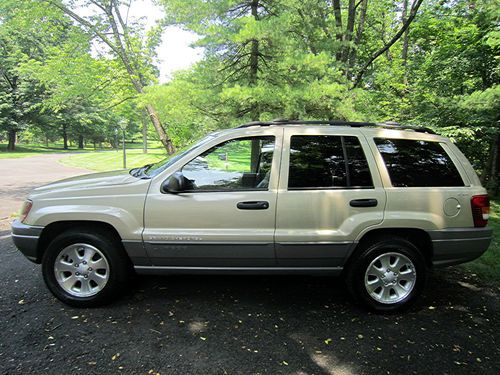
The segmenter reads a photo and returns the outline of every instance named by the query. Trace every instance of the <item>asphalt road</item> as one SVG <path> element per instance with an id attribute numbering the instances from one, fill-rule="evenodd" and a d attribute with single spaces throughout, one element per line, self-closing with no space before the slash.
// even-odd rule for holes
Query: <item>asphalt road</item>
<path id="1" fill-rule="evenodd" d="M 45 288 L 38 265 L 31 264 L 13 247 L 7 220 L 0 220 L 0 374 L 297 374 L 422 374 L 500 374 L 499 323 L 499 288 L 485 285 L 474 276 L 457 269 L 447 269 L 432 276 L 423 297 L 415 307 L 405 314 L 388 316 L 371 314 L 351 304 L 340 279 L 320 277 L 213 277 L 140 277 L 133 279 L 124 297 L 107 307 L 92 309 L 74 309 L 59 303 Z M 23 165 L 0 183 L 1 206 L 11 205 L 34 185 L 80 172 L 61 169 L 53 159 L 43 156 L 35 160 L 17 159 Z M 0 166 L 7 170 L 3 159 Z M 32 176 L 17 176 L 24 173 Z"/>

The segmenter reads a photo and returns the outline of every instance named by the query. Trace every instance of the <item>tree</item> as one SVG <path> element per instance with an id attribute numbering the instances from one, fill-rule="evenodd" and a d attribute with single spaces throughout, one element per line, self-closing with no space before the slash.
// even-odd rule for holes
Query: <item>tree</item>
<path id="1" fill-rule="evenodd" d="M 31 19 L 30 14 L 44 11 L 39 3 L 29 7 L 26 3 L 17 3 L 4 0 L 0 0 L 0 66 L 0 129 L 7 131 L 8 135 L 8 150 L 14 150 L 17 138 L 17 133 L 38 120 L 47 117 L 40 112 L 40 104 L 46 93 L 32 78 L 23 76 L 20 70 L 22 62 L 28 59 L 39 62 L 43 61 L 46 57 L 45 48 L 62 40 L 65 36 L 60 32 L 64 29 L 64 25 L 59 24 L 46 12 L 47 19 L 43 22 Z"/>
<path id="2" fill-rule="evenodd" d="M 144 88 L 150 84 L 154 79 L 152 64 L 155 49 L 159 43 L 161 27 L 156 28 L 146 35 L 140 23 L 136 22 L 129 23 L 129 19 L 122 16 L 122 9 L 129 9 L 132 1 L 124 2 L 117 0 L 92 0 L 84 1 L 79 4 L 88 7 L 92 6 L 97 12 L 91 16 L 80 16 L 68 5 L 59 0 L 46 0 L 51 5 L 61 10 L 75 21 L 91 35 L 108 47 L 110 53 L 118 58 L 124 66 L 133 87 L 138 94 L 144 93 Z M 169 154 L 174 153 L 175 149 L 159 118 L 155 108 L 149 103 L 144 106 L 160 140 Z"/>

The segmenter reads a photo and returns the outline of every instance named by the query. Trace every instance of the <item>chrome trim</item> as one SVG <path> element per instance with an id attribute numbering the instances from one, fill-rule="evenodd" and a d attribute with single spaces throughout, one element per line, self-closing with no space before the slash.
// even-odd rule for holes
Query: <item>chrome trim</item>
<path id="1" fill-rule="evenodd" d="M 484 237 L 470 238 L 466 238 L 448 239 L 440 239 L 432 240 L 433 243 L 450 242 L 454 242 L 473 241 L 490 240 L 492 239 L 491 235 L 490 237 Z"/>
<path id="2" fill-rule="evenodd" d="M 287 242 L 289 241 L 285 242 L 276 242 L 277 245 L 336 245 L 351 244 L 354 242 L 352 241 L 293 241 Z"/>
<path id="3" fill-rule="evenodd" d="M 14 238 L 22 238 L 33 239 L 37 239 L 38 241 L 39 237 L 37 234 L 37 236 L 29 235 L 21 235 L 12 233 L 11 236 Z"/>
<path id="4" fill-rule="evenodd" d="M 156 269 L 189 270 L 196 270 L 200 269 L 209 270 L 229 270 L 227 269 L 236 270 L 321 270 L 331 270 L 342 269 L 342 267 L 192 267 L 170 266 L 134 266 L 134 268 L 139 269 Z"/>
<path id="5" fill-rule="evenodd" d="M 232 246 L 245 245 L 261 245 L 265 246 L 270 245 L 274 245 L 274 243 L 272 242 L 232 242 L 210 241 L 162 241 L 160 240 L 156 241 L 152 240 L 148 240 L 143 242 L 146 244 L 157 245 L 179 245 L 183 246 L 188 245 L 228 245 Z"/>

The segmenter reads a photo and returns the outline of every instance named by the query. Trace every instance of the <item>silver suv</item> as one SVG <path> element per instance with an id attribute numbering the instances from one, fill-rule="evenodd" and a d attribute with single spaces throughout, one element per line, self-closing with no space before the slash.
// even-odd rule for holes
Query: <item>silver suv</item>
<path id="1" fill-rule="evenodd" d="M 186 151 L 156 164 L 130 170 L 93 174 L 63 180 L 35 189 L 23 206 L 21 216 L 12 226 L 14 242 L 29 260 L 41 264 L 45 282 L 54 295 L 67 304 L 83 307 L 109 302 L 122 289 L 131 271 L 142 274 L 203 273 L 273 274 L 294 273 L 342 275 L 353 298 L 373 310 L 394 311 L 407 307 L 421 292 L 429 269 L 471 261 L 484 253 L 490 244 L 492 231 L 487 225 L 489 209 L 488 197 L 472 167 L 462 153 L 450 141 L 424 128 L 408 128 L 391 124 L 277 120 L 269 122 L 257 122 L 210 134 Z"/>

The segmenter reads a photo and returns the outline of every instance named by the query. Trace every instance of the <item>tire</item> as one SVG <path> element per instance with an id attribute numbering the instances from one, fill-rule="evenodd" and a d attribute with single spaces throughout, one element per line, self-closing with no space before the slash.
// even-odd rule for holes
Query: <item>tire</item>
<path id="1" fill-rule="evenodd" d="M 406 239 L 392 237 L 379 239 L 363 246 L 347 267 L 346 278 L 347 288 L 355 301 L 376 312 L 397 312 L 409 308 L 417 299 L 425 286 L 426 278 L 426 267 L 425 260 L 418 248 Z"/>
<path id="2" fill-rule="evenodd" d="M 123 287 L 127 280 L 130 268 L 128 258 L 121 247 L 121 243 L 107 234 L 85 229 L 79 230 L 75 228 L 64 232 L 55 238 L 48 246 L 42 258 L 42 271 L 45 283 L 54 296 L 70 306 L 83 308 L 99 306 L 111 302 L 123 291 Z"/>

